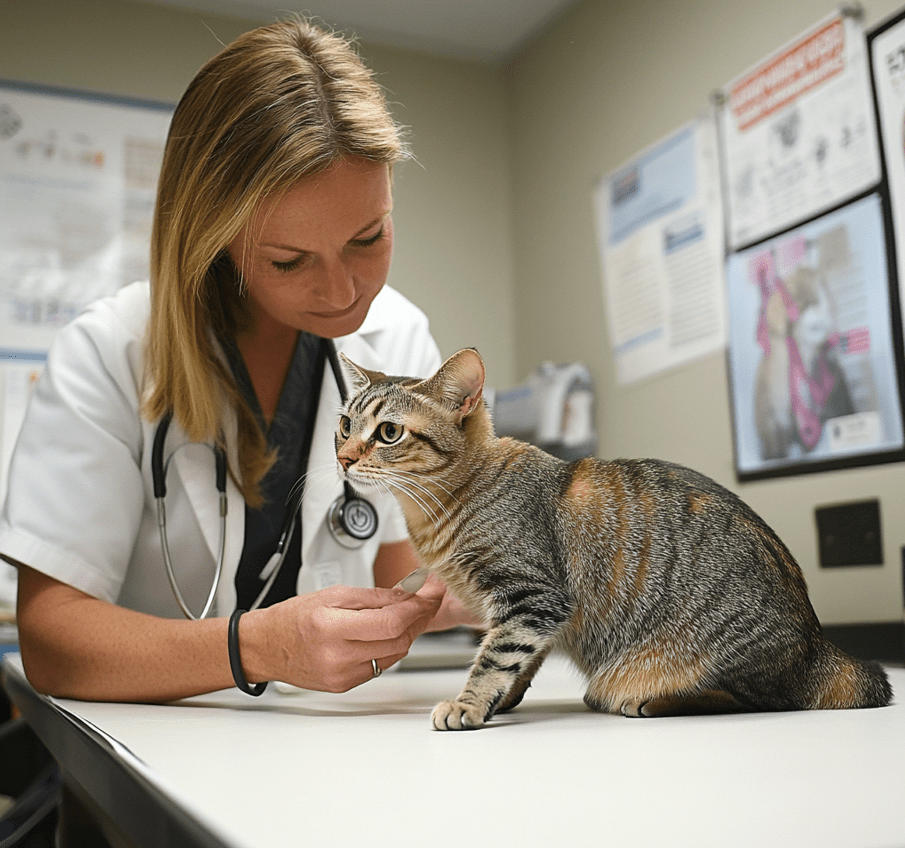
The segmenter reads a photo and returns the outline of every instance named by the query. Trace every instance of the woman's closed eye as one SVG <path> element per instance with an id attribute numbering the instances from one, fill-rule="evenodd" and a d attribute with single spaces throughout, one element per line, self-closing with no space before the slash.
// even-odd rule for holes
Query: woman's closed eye
<path id="1" fill-rule="evenodd" d="M 271 259 L 270 264 L 276 270 L 283 273 L 289 273 L 297 270 L 310 260 L 312 254 L 305 252 L 301 252 L 296 256 L 286 260 L 281 260 Z M 373 235 L 362 238 L 351 239 L 348 243 L 349 248 L 357 250 L 366 249 L 375 246 L 386 237 L 386 230 L 385 226 L 381 226 L 379 230 Z"/>
<path id="2" fill-rule="evenodd" d="M 380 229 L 373 235 L 361 238 L 352 239 L 349 243 L 350 246 L 354 248 L 367 248 L 375 245 L 381 241 L 386 235 L 386 229 L 384 225 L 381 225 Z"/>
<path id="3" fill-rule="evenodd" d="M 296 270 L 301 267 L 309 256 L 307 253 L 302 253 L 292 259 L 284 261 L 270 260 L 272 267 L 281 272 L 288 273 Z"/>

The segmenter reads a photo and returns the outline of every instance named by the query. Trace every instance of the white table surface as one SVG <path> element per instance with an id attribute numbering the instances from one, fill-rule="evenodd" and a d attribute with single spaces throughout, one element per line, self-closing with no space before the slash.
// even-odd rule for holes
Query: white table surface
<path id="1" fill-rule="evenodd" d="M 273 686 L 258 700 L 230 690 L 165 706 L 111 704 L 42 699 L 69 720 L 73 731 L 106 740 L 123 763 L 229 846 L 457 846 L 631 845 L 863 848 L 905 847 L 905 669 L 889 669 L 898 702 L 884 709 L 633 720 L 588 712 L 582 702 L 583 683 L 565 661 L 553 657 L 545 664 L 521 706 L 478 731 L 442 733 L 430 730 L 429 717 L 434 702 L 458 693 L 466 671 L 390 672 L 342 696 L 309 692 L 279 693 Z M 4 673 L 19 685 L 25 681 L 18 655 L 10 656 Z"/>

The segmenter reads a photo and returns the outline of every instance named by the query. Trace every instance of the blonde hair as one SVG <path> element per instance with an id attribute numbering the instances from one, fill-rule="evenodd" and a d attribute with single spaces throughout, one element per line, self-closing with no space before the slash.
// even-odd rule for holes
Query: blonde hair
<path id="1" fill-rule="evenodd" d="M 239 291 L 240 279 L 225 250 L 266 198 L 351 156 L 391 165 L 408 155 L 398 127 L 391 118 L 381 89 L 348 41 L 297 18 L 256 29 L 240 37 L 202 67 L 179 102 L 172 120 L 160 176 L 151 245 L 151 311 L 145 355 L 146 390 L 142 412 L 152 422 L 170 412 L 192 441 L 222 442 L 221 421 L 224 402 L 237 411 L 239 468 L 230 471 L 248 504 L 260 505 L 259 483 L 272 462 L 265 437 L 218 352 L 216 335 L 233 336 L 244 311 Z"/>

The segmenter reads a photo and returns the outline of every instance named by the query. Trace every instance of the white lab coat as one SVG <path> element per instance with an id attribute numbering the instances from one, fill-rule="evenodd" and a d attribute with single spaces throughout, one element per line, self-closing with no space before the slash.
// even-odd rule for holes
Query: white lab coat
<path id="1" fill-rule="evenodd" d="M 182 616 L 166 578 L 161 552 L 149 460 L 155 427 L 139 417 L 143 338 L 149 311 L 149 286 L 138 282 L 93 305 L 59 332 L 31 401 L 11 462 L 7 500 L 0 521 L 0 556 L 26 564 L 98 598 L 152 614 L 173 617 Z M 302 510 L 303 546 L 297 591 L 304 593 L 333 584 L 373 586 L 373 561 L 380 544 L 405 538 L 405 524 L 391 496 L 368 495 L 380 515 L 377 535 L 353 552 L 338 545 L 327 528 L 328 507 L 343 491 L 336 472 L 334 435 L 340 401 L 338 387 L 327 363 L 319 401 Z M 167 478 L 168 543 L 180 587 L 192 610 L 200 612 L 213 580 L 219 532 L 219 497 L 215 487 L 213 453 L 207 446 L 194 444 L 175 451 Z M 336 340 L 337 348 L 362 366 L 396 374 L 428 376 L 441 364 L 424 315 L 396 291 L 385 287 L 375 300 L 360 331 Z M 217 614 L 228 614 L 235 606 L 234 576 L 244 542 L 244 503 L 232 480 L 227 480 L 228 509 L 224 571 L 216 601 Z M 235 416 L 225 415 L 224 428 L 229 456 L 235 458 Z M 168 433 L 166 457 L 187 440 L 175 422 Z"/>

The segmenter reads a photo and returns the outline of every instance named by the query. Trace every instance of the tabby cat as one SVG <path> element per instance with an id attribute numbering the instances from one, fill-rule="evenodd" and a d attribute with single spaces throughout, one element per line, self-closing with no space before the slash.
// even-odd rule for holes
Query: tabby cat
<path id="1" fill-rule="evenodd" d="M 335 444 L 342 472 L 355 487 L 391 490 L 401 504 L 412 539 L 422 560 L 462 602 L 490 624 L 461 695 L 434 707 L 431 724 L 438 730 L 476 728 L 519 702 L 550 649 L 568 654 L 589 681 L 584 700 L 591 709 L 635 717 L 743 710 L 785 710 L 882 706 L 889 703 L 893 692 L 881 667 L 850 658 L 824 639 L 798 564 L 772 530 L 735 495 L 703 475 L 671 463 L 648 459 L 604 462 L 591 457 L 569 464 L 517 440 L 496 437 L 482 398 L 485 368 L 478 352 L 466 348 L 448 359 L 433 377 L 423 380 L 386 376 L 343 361 L 354 390 L 341 415 Z"/>

